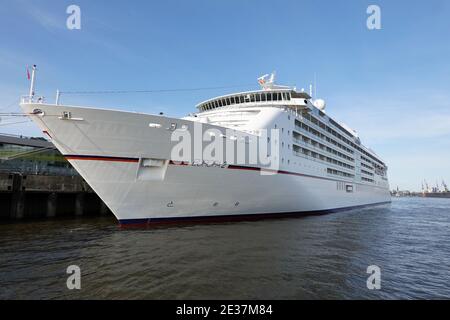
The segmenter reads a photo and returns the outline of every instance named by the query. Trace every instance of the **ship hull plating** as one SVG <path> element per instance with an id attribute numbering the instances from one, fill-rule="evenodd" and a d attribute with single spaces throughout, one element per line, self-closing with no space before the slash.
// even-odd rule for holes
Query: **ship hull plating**
<path id="1" fill-rule="evenodd" d="M 122 224 L 147 223 L 160 223 L 172 221 L 198 221 L 253 217 L 257 218 L 303 214 L 332 212 L 346 209 L 390 202 L 389 188 L 342 180 L 337 177 L 329 177 L 321 171 L 294 168 L 282 166 L 270 175 L 262 175 L 260 166 L 242 165 L 210 165 L 203 163 L 188 163 L 172 161 L 172 149 L 175 143 L 171 139 L 173 123 L 190 131 L 194 130 L 192 121 L 136 113 L 73 107 L 36 104 L 22 104 L 23 108 L 51 139 L 56 146 L 111 210 Z M 205 128 L 225 129 L 205 123 Z M 352 185 L 352 189 L 342 188 L 342 183 Z M 68 117 L 61 116 L 62 112 L 71 113 Z"/>

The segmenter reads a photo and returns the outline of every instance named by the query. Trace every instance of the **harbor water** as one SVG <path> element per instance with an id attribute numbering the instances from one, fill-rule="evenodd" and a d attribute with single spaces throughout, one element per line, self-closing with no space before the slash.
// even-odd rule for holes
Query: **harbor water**
<path id="1" fill-rule="evenodd" d="M 412 198 L 394 198 L 392 204 L 326 215 L 289 219 L 164 227 L 152 229 L 122 230 L 112 217 L 62 219 L 0 224 L 0 299 L 281 299 L 379 299 L 450 298 L 450 199 Z M 81 290 L 68 290 L 66 283 L 68 278 L 67 267 L 77 265 L 81 271 Z M 367 288 L 368 266 L 378 266 L 380 270 L 381 288 L 371 290 Z"/>

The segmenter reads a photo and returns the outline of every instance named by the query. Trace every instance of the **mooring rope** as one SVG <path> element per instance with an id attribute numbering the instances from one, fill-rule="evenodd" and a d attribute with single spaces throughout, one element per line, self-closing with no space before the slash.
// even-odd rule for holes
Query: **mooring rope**
<path id="1" fill-rule="evenodd" d="M 30 122 L 31 121 L 30 119 L 25 121 L 12 122 L 6 123 L 1 123 L 0 121 L 0 126 L 5 126 L 18 124 Z"/>

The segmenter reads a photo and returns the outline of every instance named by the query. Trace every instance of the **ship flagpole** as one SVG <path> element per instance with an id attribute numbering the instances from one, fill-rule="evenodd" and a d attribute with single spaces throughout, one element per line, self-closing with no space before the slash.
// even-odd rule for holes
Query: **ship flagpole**
<path id="1" fill-rule="evenodd" d="M 31 80 L 29 95 L 30 100 L 32 101 L 33 98 L 35 93 L 35 81 L 36 69 L 36 65 L 33 65 L 32 69 Z"/>

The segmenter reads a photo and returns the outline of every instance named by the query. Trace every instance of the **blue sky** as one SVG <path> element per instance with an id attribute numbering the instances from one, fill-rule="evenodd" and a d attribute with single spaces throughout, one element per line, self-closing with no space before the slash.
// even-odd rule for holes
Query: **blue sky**
<path id="1" fill-rule="evenodd" d="M 414 1 L 314 0 L 292 1 L 220 0 L 198 1 L 86 1 L 2 0 L 0 7 L 0 112 L 18 112 L 18 97 L 28 91 L 25 67 L 31 64 L 38 64 L 37 93 L 53 101 L 56 89 L 65 91 L 100 90 L 141 90 L 230 86 L 239 85 L 243 88 L 170 93 L 132 94 L 100 96 L 62 95 L 62 103 L 115 108 L 153 113 L 162 111 L 171 116 L 182 116 L 194 110 L 194 104 L 216 95 L 257 88 L 256 77 L 276 69 L 279 83 L 307 88 L 317 74 L 318 96 L 327 100 L 327 113 L 357 130 L 364 144 L 375 150 L 389 165 L 391 186 L 419 190 L 422 178 L 434 183 L 443 179 L 450 183 L 450 0 Z M 24 120 L 2 116 L 0 132 L 30 135 L 41 135 L 32 123 L 7 124 Z M 367 8 L 371 3 L 381 7 L 382 30 L 368 30 L 366 26 Z M 67 30 L 66 25 L 66 7 L 76 3 L 81 9 L 81 30 Z"/>

